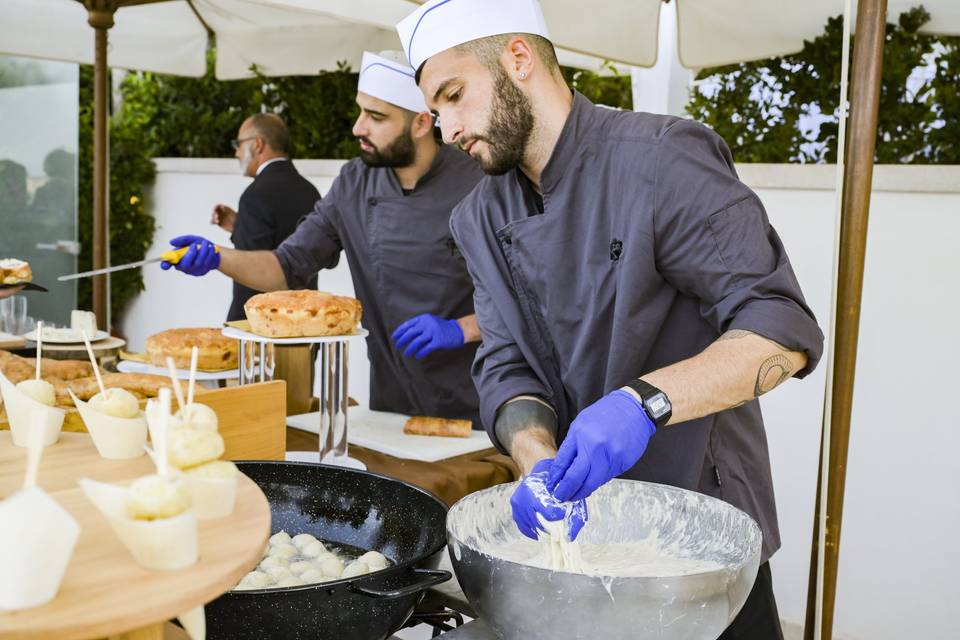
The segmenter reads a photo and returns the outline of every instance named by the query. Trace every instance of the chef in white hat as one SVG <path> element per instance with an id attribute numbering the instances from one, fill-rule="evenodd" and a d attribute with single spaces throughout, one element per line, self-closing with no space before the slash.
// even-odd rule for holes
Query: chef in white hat
<path id="1" fill-rule="evenodd" d="M 479 429 L 477 393 L 469 373 L 479 338 L 473 308 L 473 288 L 463 260 L 451 236 L 448 222 L 452 209 L 482 179 L 482 171 L 456 147 L 439 145 L 434 137 L 435 123 L 414 80 L 414 73 L 400 53 L 364 53 L 356 100 L 361 112 L 352 130 L 360 144 L 360 156 L 345 165 L 329 190 L 291 236 L 274 251 L 245 252 L 222 247 L 216 252 L 209 241 L 193 236 L 176 237 L 174 245 L 192 247 L 175 268 L 197 276 L 217 268 L 231 278 L 258 291 L 305 288 L 319 270 L 336 267 L 342 250 L 346 254 L 356 294 L 363 306 L 371 371 L 371 409 L 407 414 L 472 420 Z"/>
<path id="2" fill-rule="evenodd" d="M 489 175 L 455 210 L 450 225 L 475 283 L 477 316 L 483 339 L 473 371 L 480 394 L 482 420 L 498 447 L 512 455 L 525 475 L 510 501 L 520 532 L 537 538 L 541 519 L 568 521 L 568 536 L 575 537 L 587 518 L 584 499 L 614 477 L 653 481 L 697 491 L 726 500 L 756 518 L 763 532 L 762 564 L 752 594 L 723 639 L 782 638 L 768 562 L 780 543 L 765 432 L 758 398 L 787 380 L 809 374 L 821 356 L 823 336 L 803 296 L 783 246 L 756 195 L 737 178 L 728 146 L 713 131 L 691 120 L 599 108 L 565 84 L 538 0 L 429 0 L 398 25 L 398 33 L 429 107 L 438 114 L 445 142 L 462 146 Z"/>

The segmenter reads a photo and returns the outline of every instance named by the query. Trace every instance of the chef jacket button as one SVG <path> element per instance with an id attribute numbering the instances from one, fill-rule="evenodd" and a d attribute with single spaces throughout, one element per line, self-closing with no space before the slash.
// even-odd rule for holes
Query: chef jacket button
<path id="1" fill-rule="evenodd" d="M 372 197 L 367 199 L 368 205 L 374 207 L 372 206 L 377 206 L 378 202 L 377 198 Z"/>
<path id="2" fill-rule="evenodd" d="M 512 239 L 511 235 L 505 233 L 502 237 L 502 241 L 506 244 L 508 245 L 512 245 Z"/>

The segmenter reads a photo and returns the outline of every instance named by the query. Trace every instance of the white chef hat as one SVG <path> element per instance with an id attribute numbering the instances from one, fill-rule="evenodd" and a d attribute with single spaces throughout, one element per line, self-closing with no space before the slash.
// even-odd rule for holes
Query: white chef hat
<path id="1" fill-rule="evenodd" d="M 490 36 L 512 33 L 525 33 L 539 35 L 549 39 L 548 29 L 538 0 L 429 0 L 396 26 L 408 61 L 417 70 L 431 56 L 464 43 Z"/>
<path id="2" fill-rule="evenodd" d="M 380 55 L 364 51 L 358 85 L 358 91 L 416 113 L 429 111 L 423 96 L 414 79 L 415 73 L 402 59 L 402 54 L 391 55 L 392 52 L 384 52 Z"/>

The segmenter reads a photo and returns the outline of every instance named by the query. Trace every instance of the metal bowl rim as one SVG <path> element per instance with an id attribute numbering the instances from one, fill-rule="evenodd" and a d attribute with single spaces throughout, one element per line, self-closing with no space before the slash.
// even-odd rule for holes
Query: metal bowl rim
<path id="1" fill-rule="evenodd" d="M 451 561 L 455 567 L 458 561 L 452 548 L 452 544 L 458 544 L 488 559 L 522 568 L 551 573 L 558 573 L 604 582 L 623 580 L 636 581 L 657 581 L 707 576 L 724 572 L 740 571 L 750 563 L 750 559 L 738 566 L 727 566 L 717 569 L 674 576 L 657 577 L 651 576 L 606 576 L 581 574 L 563 570 L 552 570 L 525 564 L 492 555 L 464 542 L 455 536 L 450 527 L 451 514 L 461 503 L 472 497 L 495 490 L 502 490 L 503 484 L 469 494 L 453 504 L 448 510 L 446 530 Z M 697 497 L 721 503 L 743 515 L 752 529 L 756 530 L 757 540 L 755 555 L 759 557 L 762 552 L 763 533 L 758 524 L 750 515 L 733 505 L 720 499 L 694 491 L 663 484 L 637 480 L 615 479 L 610 482 L 634 482 L 665 489 L 677 493 L 694 493 Z"/>

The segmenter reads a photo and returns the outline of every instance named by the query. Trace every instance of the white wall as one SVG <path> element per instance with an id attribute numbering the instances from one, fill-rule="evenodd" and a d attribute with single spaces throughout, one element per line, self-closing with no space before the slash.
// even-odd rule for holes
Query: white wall
<path id="1" fill-rule="evenodd" d="M 960 167 L 877 167 L 872 207 L 841 555 L 836 628 L 841 636 L 858 640 L 944 639 L 957 637 L 950 605 L 960 602 L 960 552 L 955 542 L 960 526 L 960 491 L 954 470 L 954 452 L 960 449 L 960 409 L 952 396 L 960 350 L 951 330 L 960 316 L 956 238 L 960 237 Z M 804 381 L 792 381 L 763 400 L 784 546 L 771 562 L 782 618 L 802 623 L 804 617 L 825 371 L 822 367 Z M 833 242 L 833 168 L 823 166 L 744 165 L 739 168 L 743 180 L 757 190 L 786 246 L 806 295 L 823 327 L 828 326 Z M 209 210 L 215 202 L 235 203 L 248 180 L 237 176 L 233 160 L 158 160 L 159 173 L 152 204 L 161 228 L 149 256 L 164 250 L 166 239 L 184 232 L 204 233 L 214 241 L 228 242 L 226 234 L 208 225 Z M 229 280 L 216 273 L 200 280 L 152 267 L 145 274 L 147 289 L 128 314 L 123 327 L 136 350 L 151 333 L 173 326 L 216 325 L 224 318 L 230 297 Z M 340 164 L 308 160 L 296 164 L 324 193 Z M 360 347 L 352 355 L 351 393 L 363 402 L 368 398 L 365 354 Z M 332 273 L 321 275 L 320 288 L 346 294 L 353 292 L 344 264 Z"/>
<path id="2" fill-rule="evenodd" d="M 960 602 L 960 553 L 955 542 L 960 525 L 960 492 L 955 476 L 953 455 L 960 445 L 960 409 L 951 394 L 956 381 L 955 364 L 960 353 L 952 329 L 960 309 L 957 255 L 953 245 L 960 228 L 960 167 L 877 167 L 872 202 L 842 540 L 835 630 L 858 640 L 943 639 L 956 638 L 955 613 L 948 606 Z M 825 369 L 821 368 L 803 382 L 792 381 L 763 400 L 784 546 L 771 565 L 782 617 L 802 623 L 804 616 Z M 739 166 L 742 179 L 757 190 L 786 245 L 805 292 L 823 327 L 828 325 L 833 233 L 833 167 Z"/>

